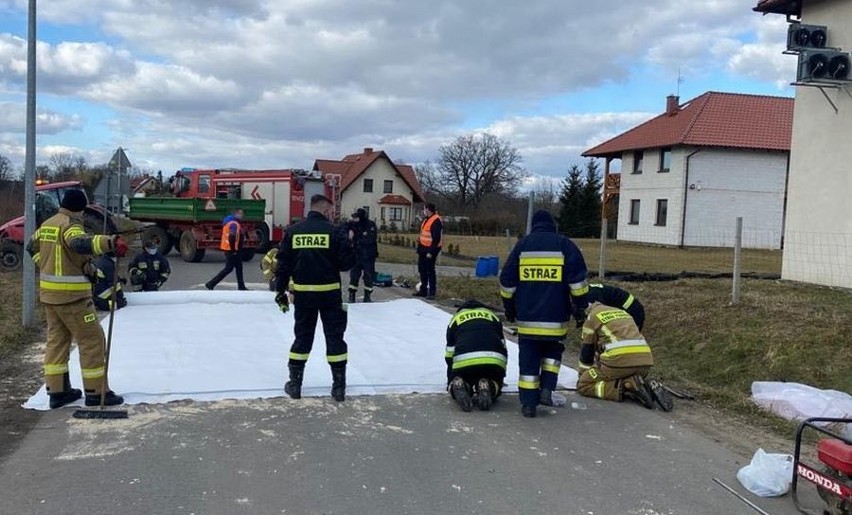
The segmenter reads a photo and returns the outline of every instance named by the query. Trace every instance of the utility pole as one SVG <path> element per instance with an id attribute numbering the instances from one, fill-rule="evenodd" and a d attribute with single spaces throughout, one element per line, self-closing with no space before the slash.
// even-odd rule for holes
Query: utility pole
<path id="1" fill-rule="evenodd" d="M 36 102 L 36 0 L 29 0 L 28 9 L 27 81 L 26 128 L 26 140 L 24 186 L 25 197 L 24 210 L 25 221 L 24 244 L 28 243 L 36 228 L 35 197 Z M 22 323 L 24 327 L 34 327 L 35 299 L 35 266 L 31 259 L 23 257 L 23 282 Z"/>
<path id="2" fill-rule="evenodd" d="M 529 192 L 528 208 L 526 228 L 526 235 L 529 235 L 531 232 L 532 224 L 532 220 L 534 212 L 534 199 L 535 195 L 533 191 Z"/>

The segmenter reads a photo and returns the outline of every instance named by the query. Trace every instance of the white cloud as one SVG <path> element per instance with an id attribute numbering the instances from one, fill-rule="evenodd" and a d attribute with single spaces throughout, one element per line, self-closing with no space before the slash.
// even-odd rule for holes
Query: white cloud
<path id="1" fill-rule="evenodd" d="M 37 109 L 36 121 L 39 134 L 56 134 L 66 130 L 80 128 L 83 119 L 77 114 L 68 116 L 47 109 Z M 26 126 L 26 107 L 24 103 L 0 102 L 0 133 L 19 134 L 24 134 Z"/>
<path id="2" fill-rule="evenodd" d="M 787 24 L 783 17 L 775 16 L 761 19 L 756 31 L 757 37 L 756 41 L 742 45 L 738 52 L 734 53 L 727 62 L 727 67 L 731 72 L 754 79 L 774 83 L 781 89 L 786 87 L 795 80 L 797 61 L 796 57 L 782 54 L 786 47 L 786 32 Z"/>

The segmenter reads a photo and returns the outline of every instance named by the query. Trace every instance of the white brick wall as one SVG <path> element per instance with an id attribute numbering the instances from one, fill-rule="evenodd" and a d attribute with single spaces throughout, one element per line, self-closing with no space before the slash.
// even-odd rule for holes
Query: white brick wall
<path id="1" fill-rule="evenodd" d="M 679 246 L 682 240 L 686 246 L 733 246 L 735 219 L 741 215 L 744 219 L 744 246 L 750 248 L 779 248 L 781 243 L 784 187 L 788 156 L 781 152 L 764 152 L 730 149 L 701 149 L 678 147 L 673 151 L 671 172 L 658 174 L 659 151 L 645 151 L 643 174 L 633 174 L 633 154 L 625 154 L 622 165 L 618 236 L 620 240 Z M 657 199 L 667 199 L 668 213 L 665 226 L 655 226 Z M 629 225 L 631 202 L 634 198 L 641 201 L 639 225 Z M 686 191 L 686 225 L 684 230 L 683 202 Z M 686 160 L 690 153 L 688 183 L 685 174 Z"/>

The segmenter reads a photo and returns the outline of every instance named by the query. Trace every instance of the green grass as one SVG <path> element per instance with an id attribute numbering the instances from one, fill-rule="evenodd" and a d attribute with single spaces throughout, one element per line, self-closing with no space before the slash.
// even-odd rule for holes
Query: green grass
<path id="1" fill-rule="evenodd" d="M 683 271 L 709 273 L 731 273 L 733 264 L 733 250 L 726 248 L 682 248 L 657 246 L 613 241 L 607 243 L 607 257 L 606 270 L 613 271 L 644 273 L 679 273 Z M 458 258 L 442 253 L 438 264 L 473 267 L 476 256 L 497 255 L 503 264 L 515 239 L 508 240 L 504 237 L 484 237 L 445 235 L 444 248 L 448 248 L 450 244 L 459 246 L 461 255 L 467 258 Z M 744 249 L 742 255 L 742 269 L 743 273 L 781 274 L 781 251 Z M 380 243 L 380 261 L 399 263 L 412 263 L 417 260 L 413 249 Z M 596 239 L 578 239 L 574 242 L 581 248 L 589 270 L 598 271 L 600 252 L 600 241 Z M 401 235 L 413 240 L 415 235 Z"/>
<path id="2" fill-rule="evenodd" d="M 38 329 L 24 329 L 21 324 L 22 290 L 22 273 L 0 273 L 0 289 L 3 293 L 5 299 L 0 305 L 0 361 L 4 360 L 18 352 L 26 346 L 34 342 L 40 333 Z M 41 325 L 41 310 L 36 308 L 37 327 Z"/>

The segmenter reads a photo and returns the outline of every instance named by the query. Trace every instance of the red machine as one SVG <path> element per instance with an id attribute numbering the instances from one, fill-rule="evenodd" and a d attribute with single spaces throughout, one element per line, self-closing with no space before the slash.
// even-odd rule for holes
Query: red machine
<path id="1" fill-rule="evenodd" d="M 7 222 L 0 227 L 0 270 L 7 271 L 13 271 L 19 269 L 22 265 L 24 243 L 24 215 Z M 61 200 L 67 190 L 74 189 L 83 190 L 82 184 L 76 180 L 67 182 L 36 184 L 36 227 L 40 226 L 43 221 L 52 216 L 58 211 Z M 99 205 L 89 204 L 84 212 L 84 223 L 86 230 L 95 233 L 115 233 L 117 229 L 112 217 Z"/>
<path id="2" fill-rule="evenodd" d="M 325 186 L 321 176 L 316 172 L 301 170 L 244 170 L 222 169 L 205 170 L 195 169 L 184 169 L 177 172 L 171 180 L 172 191 L 176 196 L 188 198 L 242 199 L 266 200 L 265 224 L 260 224 L 257 230 L 257 237 L 259 242 L 258 251 L 265 252 L 269 247 L 282 239 L 285 227 L 302 219 L 307 213 L 306 198 L 318 193 L 325 194 Z"/>
<path id="3" fill-rule="evenodd" d="M 791 487 L 793 501 L 800 512 L 805 514 L 840 515 L 852 515 L 852 440 L 829 430 L 817 424 L 840 424 L 848 427 L 852 419 L 822 418 L 811 418 L 802 422 L 797 431 L 794 456 L 794 474 Z M 820 468 L 813 467 L 800 461 L 802 435 L 807 428 L 824 434 L 830 437 L 817 442 L 817 459 L 821 464 Z M 799 476 L 816 486 L 819 496 L 827 506 L 819 511 L 812 511 L 802 506 L 798 493 Z"/>

